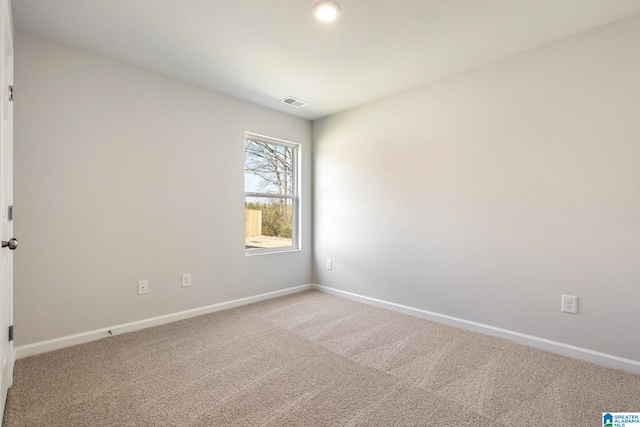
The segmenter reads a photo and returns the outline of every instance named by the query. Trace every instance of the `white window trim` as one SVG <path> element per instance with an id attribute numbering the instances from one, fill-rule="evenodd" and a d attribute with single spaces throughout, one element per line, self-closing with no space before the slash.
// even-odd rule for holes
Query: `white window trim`
<path id="1" fill-rule="evenodd" d="M 276 195 L 272 193 L 248 192 L 245 191 L 245 202 L 247 197 L 257 197 L 276 198 L 280 199 L 284 198 L 293 200 L 292 213 L 292 246 L 273 248 L 245 249 L 245 256 L 263 255 L 276 253 L 295 252 L 301 251 L 301 196 L 300 192 L 301 184 L 300 161 L 302 148 L 300 144 L 293 142 L 250 132 L 245 132 L 245 137 L 243 142 L 249 139 L 253 139 L 272 144 L 293 148 L 292 165 L 293 174 L 292 191 L 292 195 Z M 246 157 L 244 163 L 246 166 Z"/>

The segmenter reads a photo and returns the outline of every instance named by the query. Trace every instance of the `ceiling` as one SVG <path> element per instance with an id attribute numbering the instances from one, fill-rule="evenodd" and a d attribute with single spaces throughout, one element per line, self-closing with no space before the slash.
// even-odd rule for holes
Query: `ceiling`
<path id="1" fill-rule="evenodd" d="M 639 13 L 640 1 L 634 0 L 339 0 L 343 14 L 332 24 L 317 22 L 311 13 L 315 0 L 13 0 L 14 23 L 17 29 L 91 51 L 268 107 L 313 120 L 418 86 Z M 308 106 L 297 108 L 278 102 L 289 95 L 309 102 Z"/>

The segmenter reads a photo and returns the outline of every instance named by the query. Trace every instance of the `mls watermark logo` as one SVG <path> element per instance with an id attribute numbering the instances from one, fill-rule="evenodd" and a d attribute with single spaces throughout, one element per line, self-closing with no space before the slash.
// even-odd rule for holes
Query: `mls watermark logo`
<path id="1" fill-rule="evenodd" d="M 603 427 L 626 427 L 635 426 L 640 427 L 640 412 L 632 413 L 613 412 L 611 413 L 602 413 L 602 423 Z"/>
<path id="2" fill-rule="evenodd" d="M 613 427 L 613 418 L 612 414 L 608 413 L 604 413 L 603 416 L 603 427 Z"/>

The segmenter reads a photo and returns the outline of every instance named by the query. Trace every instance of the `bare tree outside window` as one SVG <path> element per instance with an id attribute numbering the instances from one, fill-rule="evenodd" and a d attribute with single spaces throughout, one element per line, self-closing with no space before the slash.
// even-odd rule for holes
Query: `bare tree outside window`
<path id="1" fill-rule="evenodd" d="M 297 198 L 295 180 L 295 170 L 297 146 L 254 138 L 248 136 L 245 140 L 245 197 L 246 249 L 262 249 L 289 248 L 293 246 L 296 222 L 295 218 Z"/>

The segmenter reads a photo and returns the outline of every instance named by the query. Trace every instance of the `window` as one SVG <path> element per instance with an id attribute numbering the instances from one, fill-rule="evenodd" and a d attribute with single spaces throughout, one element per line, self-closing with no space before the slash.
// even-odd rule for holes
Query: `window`
<path id="1" fill-rule="evenodd" d="M 292 143 L 247 133 L 245 137 L 245 248 L 247 254 L 255 254 L 299 249 L 299 207 L 298 160 L 299 144 Z"/>

